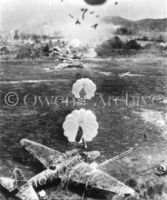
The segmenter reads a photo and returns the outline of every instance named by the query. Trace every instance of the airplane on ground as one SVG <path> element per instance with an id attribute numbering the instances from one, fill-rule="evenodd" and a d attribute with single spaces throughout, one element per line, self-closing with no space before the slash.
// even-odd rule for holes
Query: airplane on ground
<path id="1" fill-rule="evenodd" d="M 70 185 L 74 185 L 72 187 L 81 189 L 82 193 L 79 194 L 84 198 L 90 197 L 95 198 L 100 198 L 104 199 L 110 197 L 110 200 L 116 196 L 121 197 L 132 196 L 136 195 L 135 191 L 131 188 L 105 172 L 99 169 L 101 165 L 105 165 L 105 162 L 98 165 L 98 164 L 94 162 L 96 158 L 100 156 L 100 151 L 84 151 L 80 149 L 76 149 L 62 153 L 51 148 L 45 146 L 39 143 L 25 139 L 20 141 L 21 145 L 43 165 L 45 169 L 38 174 L 27 180 L 22 174 L 22 173 L 18 168 L 14 170 L 13 177 L 0 177 L 0 185 L 9 192 L 13 194 L 21 200 L 40 200 L 40 195 L 36 191 L 37 188 L 47 186 L 45 185 L 50 184 L 59 179 L 61 183 L 61 186 L 66 186 L 66 188 L 70 189 Z M 116 159 L 127 154 L 130 150 L 116 157 Z M 77 189 L 73 192 L 77 193 Z"/>

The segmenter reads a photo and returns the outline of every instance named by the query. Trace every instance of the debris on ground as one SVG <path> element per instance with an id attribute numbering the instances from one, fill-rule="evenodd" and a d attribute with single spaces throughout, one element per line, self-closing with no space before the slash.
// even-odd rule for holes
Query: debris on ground
<path id="1" fill-rule="evenodd" d="M 58 64 L 55 68 L 55 70 L 59 70 L 72 69 L 77 68 L 75 69 L 80 69 L 84 68 L 83 64 L 80 62 L 66 62 Z"/>

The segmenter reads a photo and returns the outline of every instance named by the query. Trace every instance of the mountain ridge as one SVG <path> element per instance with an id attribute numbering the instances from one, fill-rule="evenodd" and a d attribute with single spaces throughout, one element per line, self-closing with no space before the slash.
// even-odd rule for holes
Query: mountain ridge
<path id="1" fill-rule="evenodd" d="M 131 28 L 129 29 L 134 29 L 142 31 L 154 31 L 163 32 L 167 32 L 167 18 L 157 19 L 148 18 L 137 20 L 131 20 L 118 16 L 107 16 L 103 18 L 103 22 L 109 24 L 120 25 L 122 27 Z"/>

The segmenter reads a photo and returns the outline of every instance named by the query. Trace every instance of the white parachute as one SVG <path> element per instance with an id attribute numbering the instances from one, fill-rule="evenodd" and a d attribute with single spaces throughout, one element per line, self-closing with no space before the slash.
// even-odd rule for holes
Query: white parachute
<path id="1" fill-rule="evenodd" d="M 99 126 L 96 120 L 96 117 L 92 111 L 83 109 L 79 109 L 81 110 L 74 110 L 71 114 L 67 115 L 67 116 L 64 123 L 63 122 L 64 135 L 68 138 L 69 142 L 75 142 L 79 127 L 80 128 L 81 128 L 83 133 L 82 138 L 85 142 L 88 141 L 88 142 L 93 140 L 93 138 L 97 136 Z M 81 140 L 80 142 L 82 142 Z"/>
<path id="2" fill-rule="evenodd" d="M 73 84 L 72 93 L 76 98 L 82 98 L 81 93 L 81 92 L 83 89 L 85 93 L 84 95 L 84 99 L 90 99 L 95 95 L 96 87 L 95 83 L 91 80 L 87 78 L 82 78 L 78 80 Z"/>

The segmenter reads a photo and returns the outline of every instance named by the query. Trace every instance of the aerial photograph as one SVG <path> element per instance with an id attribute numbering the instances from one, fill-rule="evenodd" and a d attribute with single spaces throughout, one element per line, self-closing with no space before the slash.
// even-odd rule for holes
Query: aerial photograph
<path id="1" fill-rule="evenodd" d="M 0 200 L 167 200 L 167 0 L 0 0 Z"/>

